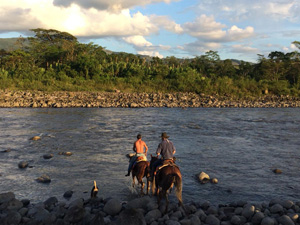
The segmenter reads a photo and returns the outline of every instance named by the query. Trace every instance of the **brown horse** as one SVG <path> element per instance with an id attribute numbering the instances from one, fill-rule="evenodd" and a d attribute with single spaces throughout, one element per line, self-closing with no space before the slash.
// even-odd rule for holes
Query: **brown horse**
<path id="1" fill-rule="evenodd" d="M 150 173 L 150 162 L 148 161 L 138 161 L 133 167 L 131 172 L 132 174 L 132 186 L 135 187 L 135 177 L 137 180 L 139 185 L 140 183 L 141 187 L 141 195 L 144 195 L 144 191 L 145 183 L 143 182 L 143 178 L 146 177 L 147 179 L 147 192 L 146 192 L 148 195 L 150 188 L 150 179 L 149 181 Z M 133 156 L 127 156 L 130 158 Z"/>
<path id="2" fill-rule="evenodd" d="M 153 195 L 158 195 L 158 205 L 164 196 L 166 200 L 166 204 L 165 213 L 167 213 L 168 209 L 169 200 L 168 199 L 168 192 L 173 188 L 174 184 L 176 188 L 175 194 L 179 202 L 179 206 L 183 206 L 182 197 L 182 178 L 181 173 L 178 167 L 175 163 L 171 163 L 167 165 L 165 165 L 158 171 L 153 180 L 152 187 L 152 191 Z M 150 166 L 153 170 L 152 166 L 155 161 L 158 160 L 158 157 L 151 156 Z"/>

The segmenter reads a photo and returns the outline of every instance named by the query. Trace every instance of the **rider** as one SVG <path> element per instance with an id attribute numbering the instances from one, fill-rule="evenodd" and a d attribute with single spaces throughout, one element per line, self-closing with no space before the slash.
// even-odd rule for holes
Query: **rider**
<path id="1" fill-rule="evenodd" d="M 168 160 L 173 160 L 173 155 L 175 154 L 176 150 L 173 144 L 170 140 L 168 140 L 169 137 L 164 131 L 161 136 L 162 141 L 160 143 L 156 151 L 157 156 L 162 155 L 160 156 L 162 157 L 153 163 L 152 174 L 152 178 L 153 176 L 155 171 L 158 166 L 162 165 L 164 161 Z"/>
<path id="2" fill-rule="evenodd" d="M 124 176 L 129 176 L 130 174 L 130 172 L 137 158 L 141 156 L 144 157 L 145 160 L 147 160 L 146 154 L 147 155 L 148 148 L 146 144 L 142 139 L 142 135 L 140 134 L 137 135 L 137 139 L 134 143 L 133 147 L 133 151 L 136 152 L 136 156 L 135 154 L 130 160 L 130 161 L 128 169 L 128 173 Z"/>

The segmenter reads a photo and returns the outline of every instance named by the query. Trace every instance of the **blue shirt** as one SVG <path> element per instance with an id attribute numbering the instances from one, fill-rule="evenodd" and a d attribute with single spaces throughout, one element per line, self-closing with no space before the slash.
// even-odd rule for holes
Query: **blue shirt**
<path id="1" fill-rule="evenodd" d="M 159 153 L 161 154 L 163 159 L 172 159 L 173 157 L 173 153 L 175 150 L 175 148 L 172 142 L 166 139 L 167 140 L 164 140 L 159 144 L 157 149 L 156 151 L 157 155 Z"/>

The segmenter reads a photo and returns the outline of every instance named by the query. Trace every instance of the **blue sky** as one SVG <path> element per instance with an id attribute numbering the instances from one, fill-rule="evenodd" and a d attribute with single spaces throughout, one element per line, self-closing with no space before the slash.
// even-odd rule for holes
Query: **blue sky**
<path id="1" fill-rule="evenodd" d="M 257 53 L 267 57 L 270 52 L 275 51 L 289 52 L 299 50 L 291 42 L 300 40 L 300 0 L 294 0 L 172 0 L 43 0 L 0 0 L 0 38 L 9 37 L 27 36 L 34 35 L 28 31 L 35 28 L 54 29 L 71 33 L 84 43 L 92 42 L 113 51 L 118 51 L 162 57 L 173 56 L 181 58 L 191 58 L 202 55 L 209 50 L 217 51 L 223 60 L 232 58 L 255 62 L 258 58 Z"/>

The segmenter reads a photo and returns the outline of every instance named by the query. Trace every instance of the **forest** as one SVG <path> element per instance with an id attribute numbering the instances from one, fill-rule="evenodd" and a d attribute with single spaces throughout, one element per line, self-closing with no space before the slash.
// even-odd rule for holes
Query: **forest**
<path id="1" fill-rule="evenodd" d="M 300 55 L 298 51 L 286 53 L 277 51 L 271 52 L 268 56 L 258 55 L 257 63 L 252 63 L 241 61 L 237 63 L 230 59 L 222 60 L 216 51 L 209 51 L 202 55 L 187 59 L 181 59 L 173 56 L 164 58 L 152 57 L 121 52 L 111 52 L 100 46 L 93 43 L 84 44 L 79 42 L 72 34 L 51 29 L 39 29 L 32 29 L 35 35 L 27 38 L 19 37 L 11 50 L 0 49 L 0 88 L 8 90 L 36 90 L 49 92 L 54 91 L 90 91 L 111 92 L 117 90 L 124 92 L 146 92 L 150 93 L 157 92 L 169 93 L 178 92 L 192 92 L 200 94 L 227 96 L 236 98 L 259 97 L 265 95 L 287 95 L 300 97 Z M 300 41 L 293 42 L 300 50 Z"/>

